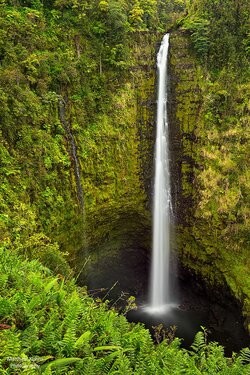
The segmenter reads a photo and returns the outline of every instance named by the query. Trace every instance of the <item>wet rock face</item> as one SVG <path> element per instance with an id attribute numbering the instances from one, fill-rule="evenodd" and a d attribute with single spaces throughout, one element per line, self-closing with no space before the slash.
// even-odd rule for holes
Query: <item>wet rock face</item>
<path id="1" fill-rule="evenodd" d="M 241 314 L 241 310 L 242 308 L 238 300 L 234 298 L 228 286 L 226 285 L 209 286 L 200 276 L 195 275 L 193 271 L 184 267 L 179 263 L 178 271 L 179 296 L 182 310 L 191 311 L 198 314 L 197 317 L 202 317 L 200 324 L 205 326 L 208 330 L 208 338 L 211 340 L 217 341 L 225 347 L 226 354 L 231 355 L 232 351 L 239 351 L 240 349 L 249 345 L 249 337 L 244 327 L 244 319 Z"/>
<path id="2" fill-rule="evenodd" d="M 105 298 L 114 302 L 121 296 L 124 295 L 127 299 L 130 295 L 140 299 L 141 293 L 147 289 L 148 264 L 146 255 L 148 249 L 136 247 L 135 245 L 128 248 L 123 249 L 113 256 L 102 257 L 94 263 L 96 264 L 89 268 L 87 280 L 91 294 L 96 291 L 98 295 L 104 297 L 108 292 L 108 294 Z M 104 289 L 101 295 L 98 291 L 103 288 Z"/>
<path id="3" fill-rule="evenodd" d="M 98 203 L 86 203 L 85 234 L 84 245 L 75 257 L 78 264 L 74 264 L 80 273 L 79 280 L 80 284 L 88 285 L 90 289 L 101 288 L 110 288 L 114 283 L 118 282 L 116 290 L 131 290 L 131 294 L 139 294 L 145 287 L 148 259 L 150 255 L 151 241 L 151 203 L 153 168 L 156 101 L 155 100 L 155 57 L 157 35 L 142 34 L 138 33 L 135 37 L 134 53 L 133 57 L 134 63 L 128 76 L 124 91 L 118 105 L 123 105 L 119 114 L 120 118 L 116 120 L 123 124 L 125 118 L 126 126 L 119 130 L 119 136 L 122 140 L 115 138 L 111 145 L 107 144 L 105 151 L 106 165 L 110 159 L 115 159 L 117 154 L 122 154 L 113 175 L 106 177 L 107 185 L 113 177 L 115 181 L 113 192 L 107 195 L 104 178 L 105 172 L 99 174 L 100 178 L 97 182 L 92 200 Z M 87 266 L 81 271 L 85 259 L 89 259 Z M 110 154 L 114 148 L 114 157 Z M 105 195 L 105 200 L 100 195 Z"/>
<path id="4" fill-rule="evenodd" d="M 234 248 L 225 247 L 225 240 L 223 240 L 223 223 L 216 220 L 216 206 L 208 218 L 199 208 L 201 196 L 200 186 L 197 178 L 204 167 L 204 157 L 202 157 L 202 139 L 206 139 L 206 123 L 204 123 L 205 98 L 203 98 L 206 72 L 204 68 L 199 65 L 190 47 L 188 36 L 180 30 L 171 34 L 170 43 L 169 69 L 170 73 L 169 115 L 170 119 L 170 141 L 173 205 L 175 217 L 177 238 L 176 243 L 179 259 L 185 268 L 191 272 L 197 284 L 192 287 L 199 293 L 199 283 L 197 275 L 207 287 L 207 292 L 215 303 L 223 303 L 226 307 L 231 305 L 232 294 L 236 298 L 245 318 L 244 326 L 250 333 L 249 324 L 249 298 L 247 294 L 247 286 L 231 271 L 232 265 L 232 259 L 226 254 Z"/>
<path id="5" fill-rule="evenodd" d="M 195 129 L 196 129 L 199 116 L 201 97 L 199 78 L 197 77 L 196 64 L 194 57 L 190 54 L 189 47 L 189 42 L 185 34 L 179 32 L 171 34 L 170 43 L 169 72 L 169 102 L 168 109 L 170 124 L 170 144 L 172 185 L 175 216 L 178 224 L 185 224 L 185 226 L 191 225 L 194 201 L 195 187 L 193 184 L 194 176 L 195 161 L 196 143 Z"/>
<path id="6" fill-rule="evenodd" d="M 88 249 L 88 253 L 92 254 L 92 260 L 90 255 L 90 259 L 79 278 L 81 284 L 87 283 L 89 290 L 96 290 L 99 296 L 98 290 L 104 288 L 103 295 L 115 285 L 115 287 L 108 294 L 108 299 L 116 300 L 122 292 L 130 295 L 139 296 L 147 289 L 149 260 L 149 245 L 151 242 L 151 228 L 150 221 L 146 220 L 135 211 L 132 212 L 121 212 L 119 218 L 114 222 L 114 226 L 110 226 L 110 231 L 106 235 L 102 242 L 94 245 L 93 249 Z"/>
<path id="7" fill-rule="evenodd" d="M 244 326 L 247 331 L 248 331 L 248 332 L 250 336 L 250 315 L 249 315 L 245 318 L 244 322 Z"/>

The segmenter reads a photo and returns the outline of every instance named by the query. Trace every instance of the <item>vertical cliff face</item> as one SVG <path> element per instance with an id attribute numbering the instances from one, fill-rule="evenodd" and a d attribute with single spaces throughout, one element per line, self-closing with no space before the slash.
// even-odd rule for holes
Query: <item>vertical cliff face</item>
<path id="1" fill-rule="evenodd" d="M 37 257 L 58 272 L 69 271 L 61 254 L 65 252 L 70 263 L 79 273 L 86 259 L 90 258 L 88 265 L 94 269 L 96 274 L 104 272 L 98 262 L 102 261 L 110 268 L 114 258 L 125 257 L 125 261 L 131 257 L 126 255 L 128 249 L 137 257 L 140 248 L 145 258 L 150 242 L 151 222 L 150 205 L 153 146 L 155 94 L 155 55 L 157 12 L 156 8 L 143 11 L 146 19 L 139 17 L 135 25 L 131 17 L 132 5 L 124 2 L 102 2 L 78 3 L 79 7 L 67 2 L 43 5 L 19 2 L 0 7 L 0 19 L 3 31 L 0 55 L 1 139 L 0 145 L 2 184 L 0 188 L 0 206 L 3 213 L 0 217 L 1 232 L 0 239 L 9 250 L 24 253 L 32 258 Z M 152 10 L 155 15 L 151 25 Z"/>
<path id="2" fill-rule="evenodd" d="M 145 277 L 151 244 L 151 202 L 155 123 L 155 58 L 156 44 L 158 40 L 156 33 L 139 33 L 134 35 L 134 44 L 132 48 L 132 62 L 129 74 L 119 92 L 113 94 L 110 110 L 106 117 L 106 124 L 103 124 L 103 117 L 96 121 L 96 130 L 93 141 L 97 147 L 87 148 L 88 152 L 83 162 L 83 186 L 85 186 L 85 228 L 86 236 L 84 246 L 76 255 L 78 263 L 89 257 L 89 261 L 79 279 L 80 282 L 87 282 L 91 289 L 110 287 L 118 280 L 120 288 L 135 293 L 146 289 L 147 276 Z M 79 143 L 86 154 L 86 143 L 90 145 L 89 132 L 87 137 Z"/>
<path id="3" fill-rule="evenodd" d="M 248 219 L 245 214 L 247 198 L 245 177 L 247 173 L 245 166 L 245 145 L 247 137 L 245 125 L 247 118 L 247 100 L 241 100 L 245 85 L 233 83 L 229 87 L 230 71 L 223 77 L 211 78 L 207 70 L 201 66 L 192 51 L 188 36 L 182 31 L 172 33 L 171 39 L 170 60 L 171 82 L 171 130 L 173 161 L 172 166 L 175 182 L 173 187 L 177 225 L 178 249 L 181 262 L 192 274 L 201 276 L 206 285 L 211 287 L 223 288 L 225 294 L 229 292 L 241 303 L 247 329 L 249 322 L 249 300 L 250 294 L 248 276 L 248 262 L 247 258 L 248 242 L 246 231 Z M 214 288 L 214 294 L 216 299 L 216 288 Z"/>
<path id="4" fill-rule="evenodd" d="M 170 126 L 171 138 L 170 149 L 173 161 L 172 164 L 174 209 L 176 216 L 177 223 L 181 225 L 189 226 L 194 206 L 194 197 L 195 193 L 194 178 L 195 158 L 196 146 L 197 142 L 195 132 L 198 126 L 202 96 L 201 95 L 201 84 L 198 72 L 197 62 L 191 52 L 188 38 L 181 32 L 171 33 L 169 66 L 170 74 L 170 99 L 169 108 L 171 127 Z"/>

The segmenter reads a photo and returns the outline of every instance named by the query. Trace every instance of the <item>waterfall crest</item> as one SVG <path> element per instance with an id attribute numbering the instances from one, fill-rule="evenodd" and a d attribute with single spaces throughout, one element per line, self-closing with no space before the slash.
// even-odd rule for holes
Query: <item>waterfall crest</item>
<path id="1" fill-rule="evenodd" d="M 170 180 L 169 163 L 168 140 L 168 126 L 167 103 L 167 64 L 169 41 L 169 34 L 165 34 L 160 49 L 157 56 L 158 78 L 157 118 L 157 125 L 155 151 L 155 167 L 154 190 L 153 225 L 153 243 L 150 288 L 150 299 L 148 308 L 151 312 L 158 313 L 164 312 L 170 305 L 169 269 L 170 253 L 170 217 L 171 203 Z"/>

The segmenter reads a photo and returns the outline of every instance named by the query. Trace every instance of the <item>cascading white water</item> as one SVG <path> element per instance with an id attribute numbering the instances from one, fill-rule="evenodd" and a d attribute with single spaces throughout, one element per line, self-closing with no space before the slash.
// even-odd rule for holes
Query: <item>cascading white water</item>
<path id="1" fill-rule="evenodd" d="M 157 129 L 155 151 L 155 168 L 154 191 L 153 231 L 153 241 L 152 262 L 151 275 L 150 296 L 149 311 L 163 313 L 170 304 L 169 279 L 170 241 L 170 213 L 171 205 L 170 180 L 168 146 L 168 127 L 167 104 L 167 62 L 169 42 L 169 34 L 165 34 L 160 49 L 157 56 L 158 76 L 157 124 Z"/>

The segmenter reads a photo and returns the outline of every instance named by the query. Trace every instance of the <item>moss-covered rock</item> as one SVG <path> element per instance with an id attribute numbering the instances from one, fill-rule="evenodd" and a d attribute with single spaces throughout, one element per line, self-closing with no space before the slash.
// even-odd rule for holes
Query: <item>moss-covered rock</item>
<path id="1" fill-rule="evenodd" d="M 228 285 L 232 293 L 241 304 L 247 327 L 250 313 L 249 308 L 250 291 L 249 276 L 249 237 L 247 233 L 249 208 L 247 203 L 249 192 L 247 185 L 247 137 L 246 125 L 249 121 L 248 102 L 247 96 L 242 97 L 248 83 L 240 84 L 235 81 L 230 70 L 223 70 L 219 76 L 213 77 L 206 68 L 199 63 L 192 50 L 188 35 L 180 31 L 172 34 L 171 39 L 170 64 L 171 73 L 172 109 L 171 117 L 173 126 L 178 130 L 172 130 L 172 134 L 180 134 L 180 142 L 176 142 L 175 168 L 177 169 L 177 189 L 179 204 L 176 208 L 178 220 L 178 236 L 180 257 L 184 265 L 202 276 L 206 283 L 212 287 L 218 285 Z"/>
<path id="2" fill-rule="evenodd" d="M 85 242 L 83 248 L 76 254 L 77 262 L 81 259 L 89 259 L 88 263 L 79 279 L 82 282 L 87 281 L 91 288 L 100 287 L 111 287 L 117 280 L 127 291 L 130 287 L 132 293 L 144 289 L 139 278 L 146 280 L 144 275 L 151 242 L 151 214 L 150 210 L 154 139 L 155 97 L 155 57 L 157 34 L 139 33 L 134 35 L 133 58 L 129 74 L 122 88 L 112 96 L 108 113 L 96 116 L 94 125 L 89 125 L 92 130 L 87 129 L 83 132 L 79 132 L 78 142 L 82 150 L 79 154 L 82 165 L 83 175 L 82 182 L 85 193 Z M 121 266 L 121 258 L 126 260 Z M 132 276 L 133 283 L 128 282 Z"/>

